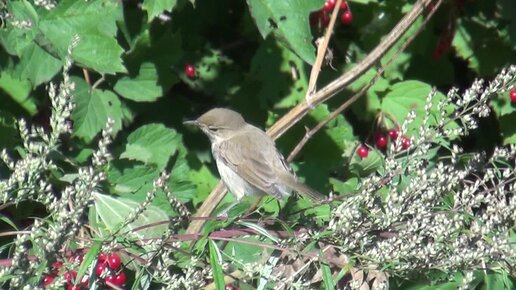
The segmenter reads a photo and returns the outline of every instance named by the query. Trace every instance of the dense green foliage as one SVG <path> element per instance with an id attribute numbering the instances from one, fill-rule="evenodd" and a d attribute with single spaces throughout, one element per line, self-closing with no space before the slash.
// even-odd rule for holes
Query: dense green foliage
<path id="1" fill-rule="evenodd" d="M 73 250 L 85 252 L 80 274 L 88 273 L 102 247 L 121 253 L 129 277 L 126 286 L 156 287 L 167 281 L 163 275 L 156 279 L 158 264 L 140 241 L 156 239 L 174 262 L 168 269 L 173 275 L 218 287 L 236 280 L 242 289 L 273 287 L 266 280 L 273 268 L 284 263 L 292 273 L 302 270 L 272 249 L 287 248 L 293 253 L 319 253 L 327 259 L 311 260 L 313 289 L 333 289 L 348 280 L 351 268 L 374 274 L 370 262 L 389 275 L 391 289 L 457 289 L 469 270 L 474 275 L 468 289 L 500 289 L 514 285 L 514 269 L 489 261 L 485 273 L 475 264 L 445 268 L 435 265 L 406 271 L 390 260 L 368 261 L 365 257 L 366 249 L 336 247 L 333 254 L 323 254 L 322 242 L 337 245 L 340 237 L 330 225 L 344 217 L 336 215 L 338 204 L 318 206 L 295 196 L 285 202 L 266 197 L 248 220 L 241 218 L 255 199 L 250 198 L 230 212 L 229 220 L 210 220 L 194 247 L 168 237 L 181 238 L 189 222 L 187 212 L 195 213 L 219 180 L 206 137 L 181 123 L 215 107 L 229 107 L 242 113 L 247 121 L 265 129 L 305 99 L 312 64 L 316 58 L 315 39 L 322 36 L 325 28 L 310 24 L 309 15 L 322 7 L 325 0 L 219 0 L 213 1 L 159 0 L 129 1 L 98 0 L 24 1 L 0 1 L 2 24 L 0 32 L 0 147 L 15 160 L 37 155 L 53 164 L 29 169 L 42 174 L 0 186 L 3 199 L 0 216 L 3 232 L 30 230 L 36 217 L 51 229 L 60 213 L 35 192 L 22 197 L 20 188 L 31 186 L 41 179 L 51 185 L 48 195 L 57 200 L 66 197 L 65 187 L 76 184 L 84 167 L 99 173 L 97 183 L 88 190 L 91 198 L 77 217 L 77 226 L 55 249 L 46 249 L 32 236 L 29 256 L 38 258 L 39 265 L 23 283 L 38 285 L 53 261 L 68 258 Z M 432 144 L 427 151 L 413 158 L 426 161 L 430 172 L 442 161 L 455 159 L 454 145 L 464 148 L 456 163 L 466 166 L 475 152 L 485 152 L 488 160 L 498 146 L 516 145 L 516 105 L 508 96 L 514 80 L 508 77 L 490 96 L 488 117 L 478 120 L 478 129 L 468 125 L 466 105 L 452 102 L 447 90 L 457 86 L 459 96 L 478 78 L 493 80 L 501 70 L 516 62 L 516 2 L 509 0 L 492 1 L 448 0 L 440 5 L 424 28 L 423 23 L 431 9 L 425 10 L 405 36 L 372 68 L 324 104 L 319 105 L 275 142 L 285 157 L 307 132 L 372 80 L 378 70 L 392 55 L 396 58 L 359 100 L 313 136 L 292 163 L 298 177 L 310 186 L 343 199 L 354 195 L 371 175 L 395 177 L 400 192 L 408 188 L 412 179 L 410 154 L 374 148 L 377 134 L 400 128 L 412 111 L 416 116 L 401 132 L 415 144 Z M 317 83 L 319 89 L 358 64 L 407 13 L 415 1 L 348 0 L 348 6 L 354 17 L 351 24 L 342 24 L 338 17 L 329 47 L 333 58 L 323 67 Z M 48 94 L 50 83 L 74 83 L 71 98 L 70 135 L 63 128 L 59 140 L 40 156 L 29 149 L 19 131 L 18 120 L 23 119 L 47 133 L 56 129 L 50 118 L 62 113 Z M 315 232 L 307 241 L 281 240 L 272 231 L 294 232 L 313 228 Z M 8 234 L 1 238 L 2 257 L 6 262 L 13 257 L 16 235 Z M 425 139 L 423 127 L 439 132 L 464 128 L 469 134 L 442 135 L 434 140 Z M 514 156 L 499 166 L 513 171 L 505 180 L 508 201 L 514 196 L 509 185 L 514 183 Z M 386 230 L 373 222 L 374 211 L 365 205 L 358 212 L 369 218 L 362 227 Z M 434 206 L 442 210 L 453 208 L 453 189 Z M 403 159 L 404 173 L 389 168 L 388 157 Z M 246 277 L 246 268 L 258 264 L 264 266 L 260 276 Z M 369 157 L 361 159 L 355 152 L 361 143 L 370 146 Z M 0 179 L 7 180 L 15 169 L 1 164 Z M 410 36 L 419 33 L 411 45 L 398 55 L 394 54 Z M 387 203 L 390 187 L 377 188 L 379 200 Z M 514 251 L 514 215 L 506 223 Z M 1 283 L 10 284 L 13 273 L 2 270 Z M 91 163 L 99 146 L 105 160 Z M 239 239 L 238 230 L 251 230 L 256 234 Z M 195 77 L 185 74 L 186 65 L 195 65 Z M 339 268 L 331 259 L 342 261 L 344 255 L 351 258 Z M 107 125 L 113 143 L 101 132 Z M 219 209 L 234 199 L 228 194 Z M 47 144 L 41 134 L 31 139 Z M 65 65 L 67 57 L 74 63 L 69 70 Z M 221 235 L 212 239 L 207 236 L 211 231 Z M 426 97 L 436 88 L 432 100 Z M 225 237 L 223 229 L 234 232 Z"/>

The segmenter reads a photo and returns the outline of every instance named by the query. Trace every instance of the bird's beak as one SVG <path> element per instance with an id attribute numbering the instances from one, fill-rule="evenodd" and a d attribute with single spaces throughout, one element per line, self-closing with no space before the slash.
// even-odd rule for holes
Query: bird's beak
<path id="1" fill-rule="evenodd" d="M 192 125 L 197 127 L 199 126 L 199 122 L 196 120 L 191 120 L 183 122 L 184 125 Z"/>

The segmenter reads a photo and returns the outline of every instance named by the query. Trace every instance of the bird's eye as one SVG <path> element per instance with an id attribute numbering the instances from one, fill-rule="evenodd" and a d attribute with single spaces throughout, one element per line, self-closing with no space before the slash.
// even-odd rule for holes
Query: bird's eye
<path id="1" fill-rule="evenodd" d="M 209 130 L 215 132 L 216 132 L 220 129 L 217 127 L 209 127 Z"/>

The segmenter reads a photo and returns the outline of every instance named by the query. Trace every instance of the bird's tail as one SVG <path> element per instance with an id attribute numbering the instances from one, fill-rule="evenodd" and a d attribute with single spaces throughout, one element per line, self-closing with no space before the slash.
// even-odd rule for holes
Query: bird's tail
<path id="1" fill-rule="evenodd" d="M 296 180 L 297 179 L 293 176 L 289 175 L 286 179 L 286 185 L 293 190 L 297 192 L 303 196 L 310 199 L 315 202 L 321 202 L 327 199 L 326 197 L 315 190 L 304 184 Z"/>

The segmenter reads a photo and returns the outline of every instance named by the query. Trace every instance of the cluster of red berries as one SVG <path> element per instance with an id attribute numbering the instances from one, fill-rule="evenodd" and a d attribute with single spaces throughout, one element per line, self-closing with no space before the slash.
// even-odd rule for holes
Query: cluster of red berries
<path id="1" fill-rule="evenodd" d="M 190 79 L 195 79 L 197 76 L 197 72 L 195 66 L 191 64 L 186 64 L 185 67 L 184 71 L 186 76 Z"/>
<path id="2" fill-rule="evenodd" d="M 225 290 L 241 290 L 241 288 L 240 287 L 236 287 L 232 284 L 229 284 L 225 285 Z"/>
<path id="3" fill-rule="evenodd" d="M 330 21 L 330 16 L 337 2 L 336 0 L 327 0 L 321 9 L 317 11 L 310 14 L 310 25 L 313 27 L 318 25 L 323 28 L 327 27 Z M 340 18 L 342 24 L 347 25 L 351 24 L 353 17 L 351 12 L 345 0 L 341 1 L 340 9 L 343 11 Z"/>
<path id="4" fill-rule="evenodd" d="M 399 129 L 391 129 L 386 134 L 382 132 L 375 134 L 375 147 L 382 151 L 386 149 L 389 142 L 389 140 L 394 141 L 398 139 L 399 135 Z M 369 149 L 365 145 L 361 145 L 357 150 L 358 157 L 365 158 L 368 156 Z M 402 136 L 401 143 L 401 147 L 405 150 L 409 148 L 411 144 L 411 139 L 406 136 Z"/>
<path id="5" fill-rule="evenodd" d="M 516 89 L 511 89 L 509 93 L 509 95 L 511 103 L 516 103 Z"/>
<path id="6" fill-rule="evenodd" d="M 121 269 L 121 259 L 115 252 L 108 255 L 105 253 L 100 253 L 98 257 L 98 262 L 95 271 L 96 276 L 101 278 L 99 278 L 101 282 L 109 283 L 116 286 L 121 286 L 125 284 L 126 280 L 126 275 Z M 77 280 L 77 272 L 68 270 L 62 274 L 66 282 L 64 286 L 68 290 L 74 290 L 87 289 L 89 282 L 89 276 L 84 276 Z M 45 287 L 50 285 L 60 273 L 62 269 L 63 263 L 62 261 L 57 261 L 52 264 L 50 273 L 43 276 L 41 286 Z M 82 263 L 83 258 L 83 254 L 77 254 L 69 258 L 70 262 Z M 102 277 L 103 271 L 109 271 L 106 276 Z"/>

